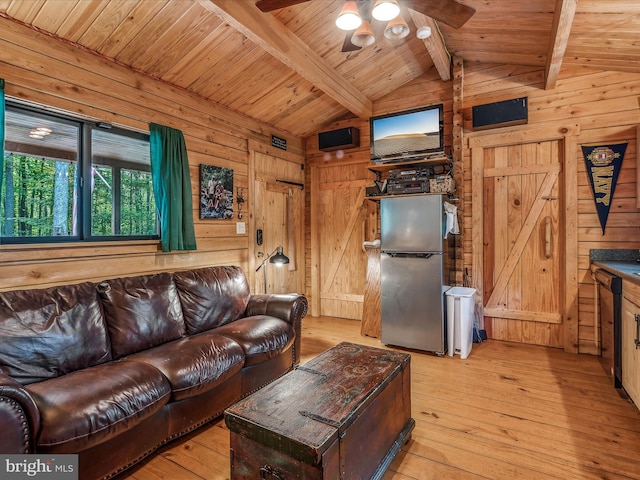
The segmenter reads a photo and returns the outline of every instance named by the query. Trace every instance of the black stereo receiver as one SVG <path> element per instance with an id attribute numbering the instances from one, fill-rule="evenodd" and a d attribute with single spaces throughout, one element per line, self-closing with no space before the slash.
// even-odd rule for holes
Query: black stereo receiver
<path id="1" fill-rule="evenodd" d="M 393 169 L 389 171 L 389 180 L 421 179 L 428 179 L 429 175 L 433 175 L 433 170 L 429 168 L 416 168 L 412 169 Z"/>
<path id="2" fill-rule="evenodd" d="M 420 180 L 409 180 L 393 182 L 389 182 L 387 186 L 387 193 L 391 195 L 398 194 L 423 193 L 429 193 L 429 179 L 422 179 Z"/>

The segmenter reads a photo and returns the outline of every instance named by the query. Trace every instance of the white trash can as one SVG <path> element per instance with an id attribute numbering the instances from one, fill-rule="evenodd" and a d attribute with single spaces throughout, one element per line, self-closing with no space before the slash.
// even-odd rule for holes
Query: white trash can
<path id="1" fill-rule="evenodd" d="M 472 288 L 460 287 L 453 287 L 446 291 L 447 299 L 447 336 L 448 342 L 447 346 L 449 357 L 459 353 L 461 359 L 466 359 L 471 351 L 473 339 L 475 296 L 476 290 Z"/>

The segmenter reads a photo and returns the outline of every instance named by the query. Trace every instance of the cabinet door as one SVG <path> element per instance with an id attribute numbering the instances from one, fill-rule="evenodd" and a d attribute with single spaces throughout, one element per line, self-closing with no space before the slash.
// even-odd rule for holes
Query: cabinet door
<path id="1" fill-rule="evenodd" d="M 624 388 L 639 409 L 640 407 L 640 349 L 636 348 L 637 330 L 638 326 L 636 316 L 640 314 L 640 298 L 633 297 L 629 298 L 625 290 L 622 307 L 622 383 Z"/>

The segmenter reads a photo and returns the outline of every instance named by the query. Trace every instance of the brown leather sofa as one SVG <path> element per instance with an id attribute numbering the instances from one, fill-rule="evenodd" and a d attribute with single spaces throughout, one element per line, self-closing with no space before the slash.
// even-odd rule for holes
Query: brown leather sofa
<path id="1" fill-rule="evenodd" d="M 251 295 L 244 273 L 237 267 L 212 267 L 185 271 L 107 280 L 98 284 L 88 283 L 0 293 L 0 453 L 79 454 L 80 479 L 109 478 L 136 463 L 165 443 L 190 431 L 219 416 L 231 404 L 289 371 L 299 362 L 301 322 L 307 311 L 307 299 L 299 294 Z"/>

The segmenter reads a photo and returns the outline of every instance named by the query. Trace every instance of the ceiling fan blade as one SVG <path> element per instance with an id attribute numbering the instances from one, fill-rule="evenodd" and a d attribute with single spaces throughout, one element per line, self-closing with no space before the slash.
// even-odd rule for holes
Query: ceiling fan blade
<path id="1" fill-rule="evenodd" d="M 460 3 L 455 0 L 431 0 L 427 2 L 418 0 L 405 0 L 405 5 L 409 8 L 415 11 L 423 14 L 454 28 L 459 28 L 463 25 L 476 13 L 474 8 Z"/>
<path id="2" fill-rule="evenodd" d="M 302 3 L 309 1 L 310 0 L 260 0 L 256 2 L 256 6 L 263 12 L 269 12 L 294 5 Z"/>
<path id="3" fill-rule="evenodd" d="M 351 41 L 354 31 L 347 31 L 345 37 L 344 42 L 341 50 L 343 53 L 360 50 L 362 48 L 361 47 L 354 45 Z"/>

